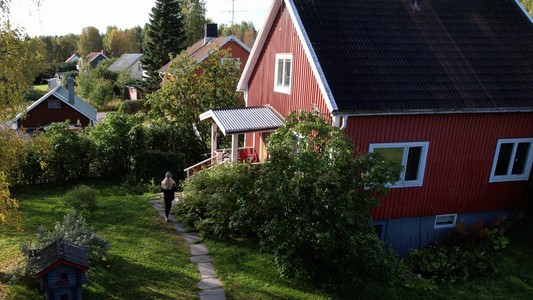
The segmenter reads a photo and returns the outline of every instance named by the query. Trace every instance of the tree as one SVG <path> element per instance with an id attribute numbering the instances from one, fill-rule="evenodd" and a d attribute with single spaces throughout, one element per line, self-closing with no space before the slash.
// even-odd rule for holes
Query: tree
<path id="1" fill-rule="evenodd" d="M 138 26 L 131 29 L 129 29 L 125 31 L 126 35 L 126 42 L 125 53 L 140 53 L 140 45 L 141 43 L 140 38 L 140 34 L 141 30 Z"/>
<path id="2" fill-rule="evenodd" d="M 5 127 L 4 122 L 18 113 L 18 109 L 24 102 L 23 94 L 28 91 L 33 79 L 44 65 L 44 45 L 37 39 L 31 39 L 20 29 L 11 27 L 8 21 L 4 23 L 4 17 L 9 20 L 9 11 L 11 0 L 0 0 L 0 15 L 3 19 L 0 23 L 0 224 L 16 224 L 20 219 L 20 213 L 17 209 L 18 201 L 10 196 L 7 174 L 16 163 L 16 155 L 22 146 L 22 137 L 12 130 Z"/>
<path id="3" fill-rule="evenodd" d="M 147 33 L 149 39 L 144 45 L 144 56 L 141 60 L 143 67 L 147 72 L 148 77 L 143 83 L 146 92 L 151 92 L 159 89 L 161 80 L 159 76 L 159 69 L 169 62 L 170 57 L 174 57 L 182 51 L 185 47 L 185 35 L 183 31 L 183 19 L 182 15 L 181 4 L 179 0 L 157 0 L 150 16 L 150 22 Z"/>
<path id="4" fill-rule="evenodd" d="M 21 29 L 14 29 L 10 27 L 9 23 L 4 23 L 0 25 L 0 121 L 4 121 L 12 117 L 20 112 L 18 106 L 24 102 L 23 94 L 27 92 L 33 81 L 33 80 L 44 66 L 44 45 L 37 39 L 29 38 Z"/>
<path id="5" fill-rule="evenodd" d="M 147 95 L 147 105 L 152 108 L 150 112 L 151 116 L 164 120 L 175 121 L 182 124 L 194 137 L 200 148 L 207 153 L 210 140 L 210 125 L 207 121 L 200 122 L 199 115 L 212 108 L 221 107 L 234 107 L 242 100 L 242 94 L 236 92 L 236 86 L 240 77 L 241 71 L 238 66 L 238 61 L 229 59 L 229 51 L 216 48 L 202 62 L 198 63 L 184 52 L 172 62 L 167 79 L 162 85 L 161 89 L 151 95 Z"/>
<path id="6" fill-rule="evenodd" d="M 89 53 L 93 52 L 102 51 L 102 40 L 99 32 L 97 28 L 89 26 L 83 29 L 78 42 L 78 52 L 81 57 L 86 57 Z"/>
<path id="7" fill-rule="evenodd" d="M 206 19 L 205 15 L 206 13 L 205 4 L 205 0 L 183 0 L 183 5 L 182 12 L 183 16 L 185 33 L 186 33 L 185 44 L 189 47 L 204 37 L 204 24 L 210 23 L 210 20 Z"/>
<path id="8" fill-rule="evenodd" d="M 334 283 L 350 282 L 360 276 L 370 276 L 380 270 L 383 265 L 384 251 L 372 225 L 372 219 L 369 211 L 371 207 L 379 206 L 379 196 L 386 195 L 388 190 L 387 183 L 397 181 L 401 172 L 401 165 L 392 161 L 384 161 L 383 156 L 376 153 L 354 156 L 354 146 L 340 128 L 333 126 L 327 121 L 311 112 L 302 112 L 289 114 L 285 120 L 285 125 L 269 136 L 267 149 L 271 158 L 262 166 L 260 177 L 255 183 L 256 193 L 260 198 L 260 208 L 265 211 L 266 218 L 259 232 L 262 247 L 275 255 L 275 262 L 282 275 L 316 279 L 321 282 Z"/>
<path id="9" fill-rule="evenodd" d="M 236 36 L 239 40 L 243 41 L 248 47 L 252 48 L 254 43 L 257 36 L 257 30 L 252 22 L 248 22 L 242 21 L 241 24 L 236 24 L 228 27 L 223 24 L 219 25 L 218 34 L 220 36 L 228 36 L 232 35 Z"/>

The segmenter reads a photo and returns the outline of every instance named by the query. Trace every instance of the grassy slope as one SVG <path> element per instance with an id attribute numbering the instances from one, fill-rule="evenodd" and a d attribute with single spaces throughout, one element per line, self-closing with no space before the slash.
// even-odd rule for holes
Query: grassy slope
<path id="1" fill-rule="evenodd" d="M 98 235 L 110 240 L 111 244 L 110 256 L 103 261 L 92 263 L 89 273 L 90 280 L 83 290 L 83 299 L 198 299 L 196 283 L 199 279 L 198 269 L 188 259 L 189 255 L 188 248 L 184 240 L 176 235 L 175 228 L 161 219 L 150 205 L 146 203 L 147 196 L 124 196 L 125 193 L 111 184 L 102 182 L 90 182 L 100 191 L 99 210 L 87 221 L 94 228 Z M 20 200 L 20 209 L 24 212 L 21 232 L 10 228 L 2 228 L 0 244 L 3 250 L 0 259 L 12 262 L 18 254 L 17 245 L 19 241 L 34 237 L 41 223 L 50 230 L 57 221 L 61 221 L 68 209 L 62 205 L 60 198 L 72 185 L 63 186 L 50 185 L 33 187 L 15 191 L 14 195 Z M 3 286 L 6 299 L 46 299 L 44 293 L 40 292 L 36 283 L 32 281 L 17 286 L 9 287 Z M 0 272 L 5 272 L 8 266 L 3 266 Z"/>
<path id="2" fill-rule="evenodd" d="M 91 278 L 83 290 L 83 299 L 198 299 L 196 283 L 199 279 L 197 268 L 188 261 L 189 254 L 187 246 L 183 239 L 176 236 L 174 227 L 160 218 L 143 196 L 128 196 L 112 182 L 91 181 L 85 183 L 99 189 L 99 210 L 88 221 L 98 234 L 111 241 L 110 257 L 103 261 L 92 264 L 89 273 Z M 483 278 L 473 280 L 463 285 L 435 287 L 433 291 L 416 291 L 381 283 L 366 282 L 360 285 L 346 288 L 343 293 L 339 293 L 339 288 L 332 286 L 318 286 L 301 279 L 280 278 L 277 274 L 273 257 L 260 252 L 257 241 L 244 239 L 225 241 L 208 238 L 204 239 L 210 251 L 217 274 L 224 284 L 227 299 L 447 299 L 533 299 L 533 223 L 531 220 L 511 231 L 511 244 L 502 253 L 496 262 L 497 274 Z M 18 257 L 17 242 L 34 237 L 41 223 L 50 230 L 69 210 L 61 204 L 60 197 L 75 184 L 47 185 L 14 190 L 13 194 L 21 201 L 21 209 L 24 213 L 21 232 L 11 228 L 0 228 L 0 276 L 15 263 Z M 35 282 L 26 282 L 18 286 L 0 285 L 0 299 L 46 299 Z"/>

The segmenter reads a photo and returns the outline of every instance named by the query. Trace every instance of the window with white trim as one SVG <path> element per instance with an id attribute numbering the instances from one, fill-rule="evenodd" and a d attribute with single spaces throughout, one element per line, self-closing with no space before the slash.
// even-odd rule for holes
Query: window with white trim
<path id="1" fill-rule="evenodd" d="M 520 139 L 502 139 L 498 140 L 489 182 L 524 181 L 528 181 L 531 169 L 533 157 L 532 152 L 533 138 L 522 138 Z"/>
<path id="2" fill-rule="evenodd" d="M 276 54 L 275 79 L 274 87 L 274 91 L 283 93 L 290 94 L 291 90 L 292 63 L 293 55 L 291 54 Z"/>
<path id="3" fill-rule="evenodd" d="M 437 215 L 435 218 L 435 223 L 434 227 L 435 229 L 442 228 L 450 228 L 455 226 L 456 224 L 457 214 L 448 214 L 446 215 Z"/>
<path id="4" fill-rule="evenodd" d="M 413 187 L 422 186 L 425 168 L 429 142 L 410 142 L 408 143 L 393 143 L 371 144 L 370 143 L 369 152 L 380 152 L 386 158 L 397 162 L 404 166 L 404 169 L 400 176 L 400 180 L 389 187 Z"/>

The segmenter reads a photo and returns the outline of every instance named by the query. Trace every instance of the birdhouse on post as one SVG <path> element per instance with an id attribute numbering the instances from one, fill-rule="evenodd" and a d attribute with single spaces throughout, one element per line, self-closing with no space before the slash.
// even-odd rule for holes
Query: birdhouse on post
<path id="1" fill-rule="evenodd" d="M 42 249 L 30 250 L 29 256 L 35 258 L 35 265 L 34 272 L 40 279 L 40 288 L 46 290 L 47 300 L 78 300 L 82 299 L 81 286 L 86 283 L 86 276 L 85 272 L 89 269 L 88 258 L 87 260 L 88 246 L 78 246 L 63 240 L 55 239 L 56 240 Z"/>

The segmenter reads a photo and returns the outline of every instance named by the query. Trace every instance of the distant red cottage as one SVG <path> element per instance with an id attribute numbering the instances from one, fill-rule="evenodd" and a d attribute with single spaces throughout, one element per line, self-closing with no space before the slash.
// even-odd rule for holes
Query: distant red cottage
<path id="1" fill-rule="evenodd" d="M 68 78 L 68 90 L 59 85 L 54 88 L 27 108 L 25 112 L 19 114 L 16 118 L 12 120 L 12 128 L 17 129 L 23 127 L 29 131 L 35 131 L 46 127 L 53 123 L 62 123 L 68 120 L 71 126 L 75 127 L 80 125 L 84 127 L 93 126 L 97 121 L 97 112 L 95 108 L 74 94 L 74 82 L 72 78 Z"/>
<path id="2" fill-rule="evenodd" d="M 205 59 L 210 51 L 212 51 L 217 45 L 220 46 L 220 50 L 230 50 L 230 59 L 235 59 L 239 60 L 241 69 L 243 69 L 247 62 L 251 50 L 241 41 L 233 35 L 225 37 L 218 37 L 217 30 L 217 24 L 204 24 L 204 38 L 197 42 L 185 51 L 189 55 L 199 63 Z M 171 62 L 169 62 L 159 70 L 161 74 L 168 73 Z M 198 76 L 201 71 L 198 68 L 197 72 Z"/>
<path id="3" fill-rule="evenodd" d="M 225 134 L 245 134 L 245 143 L 264 161 L 266 139 L 281 118 L 294 110 L 315 109 L 335 125 L 343 128 L 360 152 L 379 151 L 403 164 L 405 169 L 400 179 L 382 199 L 380 207 L 371 210 L 380 239 L 390 242 L 404 255 L 411 248 L 421 248 L 462 220 L 470 224 L 481 219 L 489 221 L 501 216 L 512 216 L 532 204 L 530 176 L 533 156 L 533 25 L 530 17 L 519 3 L 511 0 L 418 1 L 419 10 L 411 9 L 412 1 L 398 0 L 355 1 L 303 0 L 275 0 L 239 83 L 238 90 L 244 92 L 247 109 L 214 109 L 203 114 L 201 118 L 214 120 L 214 128 L 222 128 Z M 249 112 L 255 107 L 264 109 L 259 113 L 268 113 L 272 122 L 257 123 L 265 118 Z"/>

